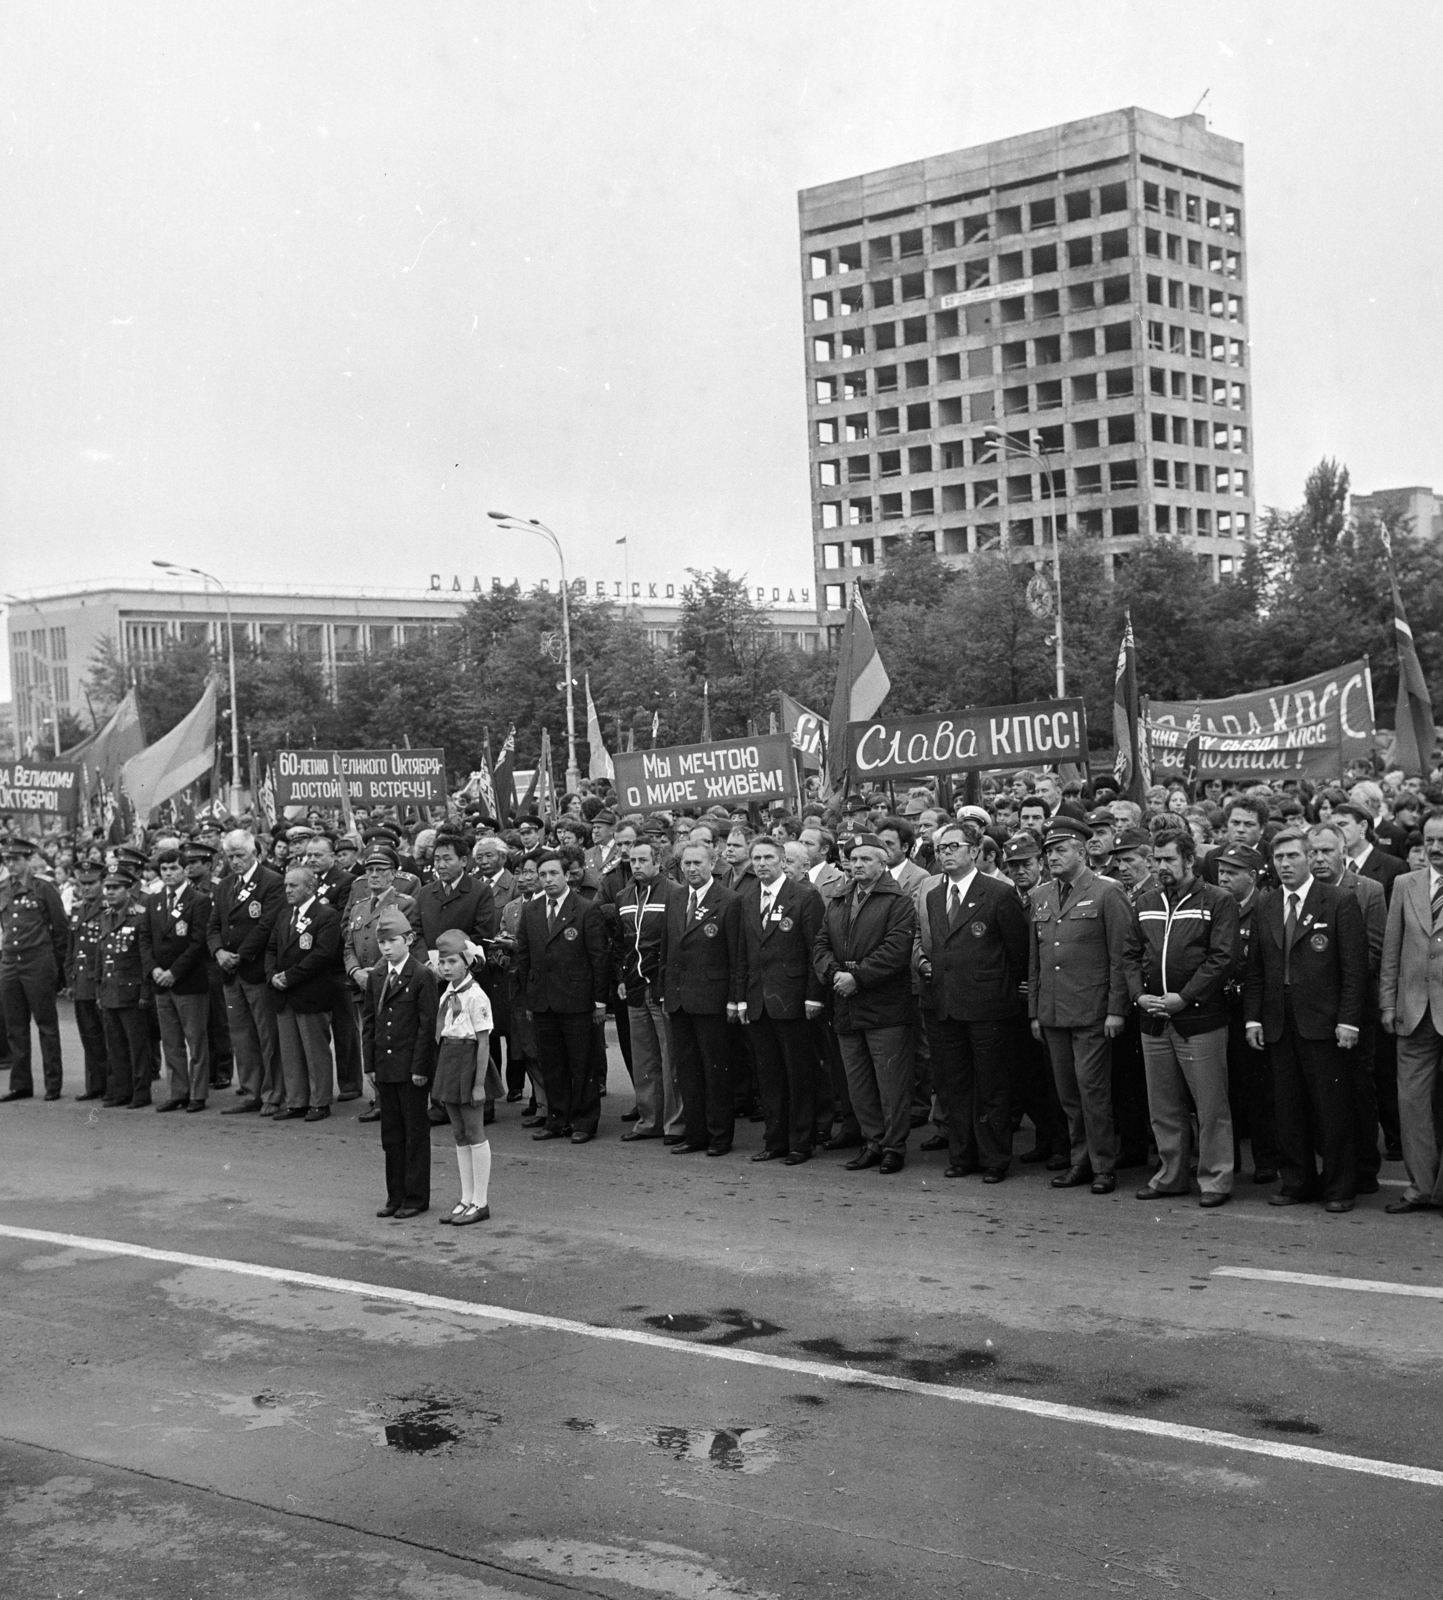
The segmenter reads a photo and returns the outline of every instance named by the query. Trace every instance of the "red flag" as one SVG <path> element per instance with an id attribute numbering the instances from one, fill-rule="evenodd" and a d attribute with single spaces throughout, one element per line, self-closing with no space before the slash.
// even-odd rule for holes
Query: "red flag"
<path id="1" fill-rule="evenodd" d="M 1145 804 L 1147 790 L 1151 782 L 1150 763 L 1145 739 L 1141 737 L 1136 665 L 1136 650 L 1129 609 L 1116 666 L 1113 724 L 1116 749 L 1115 775 L 1123 796 L 1141 806 Z"/>
<path id="2" fill-rule="evenodd" d="M 844 788 L 846 779 L 847 723 L 855 721 L 865 721 L 873 716 L 890 690 L 890 681 L 876 647 L 860 588 L 854 587 L 838 657 L 838 667 L 828 742 L 828 778 L 834 788 Z"/>
<path id="3" fill-rule="evenodd" d="M 1385 539 L 1394 612 L 1395 643 L 1399 662 L 1399 677 L 1392 764 L 1407 775 L 1427 778 L 1431 769 L 1436 733 L 1430 695 L 1417 652 L 1412 630 L 1407 620 L 1392 559 L 1391 540 Z"/>

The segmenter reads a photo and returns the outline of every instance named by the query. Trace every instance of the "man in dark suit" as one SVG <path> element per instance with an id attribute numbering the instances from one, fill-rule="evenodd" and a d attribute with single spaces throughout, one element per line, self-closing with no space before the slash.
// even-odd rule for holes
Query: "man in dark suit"
<path id="1" fill-rule="evenodd" d="M 810 961 L 825 911 L 821 896 L 810 884 L 790 882 L 784 871 L 780 844 L 765 835 L 753 840 L 749 857 L 753 873 L 741 895 L 741 921 L 745 942 L 747 984 L 746 997 L 748 1032 L 756 1057 L 765 1129 L 764 1148 L 750 1158 L 757 1162 L 781 1158 L 793 1166 L 807 1160 L 813 1151 L 816 1124 L 815 1089 L 817 1070 L 811 1022 L 822 1015 L 824 988 Z"/>
<path id="2" fill-rule="evenodd" d="M 542 892 L 524 906 L 518 927 L 515 960 L 517 990 L 535 1024 L 539 1068 L 545 1086 L 548 1113 L 546 1125 L 533 1133 L 534 1140 L 551 1140 L 568 1136 L 578 1145 L 593 1140 L 599 1123 L 600 1097 L 592 1030 L 606 1025 L 609 945 L 601 909 L 569 888 L 561 855 L 544 851 L 536 864 Z"/>
<path id="3" fill-rule="evenodd" d="M 182 1109 L 198 1112 L 205 1109 L 211 1079 L 208 1032 L 209 985 L 206 942 L 210 911 L 208 896 L 186 879 L 180 852 L 166 849 L 156 859 L 162 887 L 146 899 L 140 931 L 142 965 L 151 982 L 169 1081 L 167 1097 L 158 1108 L 161 1112 Z"/>
<path id="4" fill-rule="evenodd" d="M 276 1112 L 277 1122 L 303 1116 L 309 1123 L 329 1118 L 333 1091 L 334 1071 L 331 1051 L 332 1013 L 342 995 L 342 930 L 339 915 L 316 894 L 316 874 L 308 865 L 288 868 L 284 888 L 288 909 L 277 918 L 266 954 L 267 979 L 276 996 L 276 1017 L 286 1101 L 285 1109 Z"/>
<path id="5" fill-rule="evenodd" d="M 350 985 L 342 984 L 338 989 L 332 1017 L 332 1030 L 336 1068 L 337 1098 L 344 1101 L 360 1097 L 362 1087 L 362 1059 L 359 1018 Z M 337 913 L 344 938 L 350 901 L 358 887 L 357 879 L 350 870 L 339 863 L 336 853 L 337 837 L 328 830 L 320 830 L 305 844 L 304 859 L 316 875 L 316 898 Z"/>
<path id="6" fill-rule="evenodd" d="M 438 985 L 435 974 L 408 952 L 412 928 L 405 913 L 393 907 L 382 912 L 376 932 L 381 959 L 372 967 L 362 999 L 362 1039 L 364 1070 L 376 1090 L 380 1106 L 387 1193 L 386 1203 L 376 1215 L 405 1220 L 429 1208 L 430 1158 L 427 1099 L 435 1068 Z"/>
<path id="7" fill-rule="evenodd" d="M 1281 886 L 1260 905 L 1250 956 L 1244 1001 L 1248 1043 L 1257 1050 L 1267 1044 L 1273 1065 L 1282 1186 L 1268 1203 L 1289 1206 L 1322 1197 L 1329 1212 L 1348 1212 L 1354 1205 L 1356 1161 L 1355 1098 L 1352 1058 L 1364 1016 L 1369 976 L 1367 937 L 1357 898 L 1311 877 L 1305 835 L 1298 829 L 1283 829 L 1272 840 L 1273 866 Z M 1323 1151 L 1321 1189 L 1313 1151 Z"/>
<path id="8" fill-rule="evenodd" d="M 675 1072 L 685 1120 L 685 1138 L 671 1150 L 678 1155 L 703 1150 L 714 1157 L 726 1154 L 732 1148 L 735 1114 L 727 1024 L 741 1021 L 746 991 L 746 972 L 740 901 L 713 876 L 714 848 L 700 841 L 686 844 L 679 857 L 684 891 L 671 899 L 664 919 L 660 955 L 664 1003 L 671 1025 Z"/>
<path id="9" fill-rule="evenodd" d="M 432 859 L 434 877 L 420 886 L 415 895 L 426 959 L 435 971 L 436 937 L 448 927 L 466 934 L 478 951 L 472 966 L 472 975 L 485 987 L 487 979 L 485 947 L 494 938 L 499 922 L 491 883 L 466 871 L 472 845 L 465 835 L 443 831 L 436 837 Z M 499 1072 L 488 1062 L 485 1085 L 484 1121 L 494 1120 L 495 1095 L 502 1087 Z M 441 1125 L 448 1120 L 443 1108 L 433 1102 L 428 1113 L 432 1124 Z"/>
<path id="10" fill-rule="evenodd" d="M 1385 893 L 1385 905 L 1391 904 L 1393 882 L 1408 870 L 1406 862 L 1379 848 L 1372 840 L 1373 818 L 1364 807 L 1350 800 L 1333 806 L 1330 821 L 1336 823 L 1342 834 L 1349 868 L 1361 876 L 1381 883 Z"/>
<path id="11" fill-rule="evenodd" d="M 978 872 L 976 854 L 983 835 L 976 822 L 944 824 L 934 840 L 944 879 L 929 890 L 922 904 L 916 941 L 918 968 L 927 987 L 924 1012 L 931 1035 L 932 1059 L 946 1099 L 950 1178 L 982 1171 L 984 1183 L 1001 1182 L 1010 1166 L 1012 1135 L 1009 1085 L 1016 1021 L 1023 1009 L 1020 990 L 1028 964 L 1028 920 L 1012 886 Z"/>
<path id="12" fill-rule="evenodd" d="M 254 836 L 242 829 L 225 835 L 223 846 L 230 873 L 215 885 L 207 934 L 208 945 L 223 976 L 227 1020 L 238 1071 L 241 1099 L 222 1115 L 254 1111 L 273 1116 L 285 1098 L 273 991 L 266 982 L 265 957 L 274 925 L 285 904 L 282 875 L 261 864 Z"/>
<path id="13" fill-rule="evenodd" d="M 667 903 L 683 892 L 662 872 L 660 842 L 650 838 L 629 846 L 630 881 L 620 892 L 614 908 L 617 924 L 612 956 L 617 994 L 629 1011 L 637 1117 L 635 1127 L 620 1137 L 628 1142 L 660 1138 L 673 1145 L 683 1141 L 683 1120 L 660 985 L 660 950 Z"/>
<path id="14" fill-rule="evenodd" d="M 914 1011 L 910 966 L 917 919 L 912 900 L 888 871 L 886 850 L 876 833 L 854 835 L 849 862 L 853 885 L 847 894 L 828 903 L 813 955 L 817 974 L 833 994 L 835 1030 L 863 1143 L 858 1155 L 845 1164 L 848 1171 L 877 1168 L 886 1175 L 902 1171 L 910 1128 L 913 1075 L 912 1035 Z"/>

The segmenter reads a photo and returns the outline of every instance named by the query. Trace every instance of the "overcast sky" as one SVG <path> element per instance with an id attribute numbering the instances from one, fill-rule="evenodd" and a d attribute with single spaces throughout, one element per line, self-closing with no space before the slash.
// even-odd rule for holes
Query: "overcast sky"
<path id="1" fill-rule="evenodd" d="M 717 564 L 798 589 L 811 581 L 796 192 L 798 188 L 1131 104 L 1178 116 L 1202 102 L 1213 130 L 1245 142 L 1257 488 L 1261 503 L 1295 502 L 1306 469 L 1326 452 L 1349 465 L 1357 488 L 1442 481 L 1439 160 L 1439 8 L 1420 4 L 1030 4 L 1023 8 L 885 0 L 494 4 L 125 3 L 11 4 L 0 12 L 3 179 L 0 232 L 0 588 L 27 590 L 88 577 L 149 575 L 152 556 L 196 561 L 232 581 L 424 586 L 431 571 L 533 579 L 554 574 L 543 544 L 494 532 L 483 513 L 493 506 L 541 518 L 562 534 L 574 574 L 619 579 L 624 535 L 634 579 Z"/>

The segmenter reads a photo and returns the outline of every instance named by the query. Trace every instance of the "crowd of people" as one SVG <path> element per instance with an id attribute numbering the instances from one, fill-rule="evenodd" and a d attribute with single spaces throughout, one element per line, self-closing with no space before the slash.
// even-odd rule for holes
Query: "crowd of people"
<path id="1" fill-rule="evenodd" d="M 1407 1177 L 1388 1213 L 1423 1212 L 1441 1203 L 1435 1099 L 1443 1056 L 1443 792 L 1395 774 L 1320 790 L 1306 784 L 1153 788 L 1139 805 L 1110 787 L 1025 771 L 985 779 L 955 805 L 941 786 L 864 790 L 797 808 L 620 815 L 605 792 L 567 795 L 557 817 L 524 816 L 505 826 L 473 805 L 440 825 L 359 811 L 345 834 L 318 812 L 266 829 L 247 817 L 150 830 L 144 845 L 11 833 L 0 879 L 0 974 L 11 1103 L 33 1097 L 32 1028 L 39 1040 L 43 1097 L 59 1100 L 64 1082 L 56 998 L 68 992 L 85 1059 L 82 1101 L 194 1115 L 234 1088 L 221 1114 L 321 1123 L 337 1103 L 368 1098 L 359 1121 L 380 1123 L 388 1217 L 405 1220 L 431 1208 L 431 1125 L 453 1129 L 461 1199 L 438 1220 L 463 1226 L 489 1217 L 490 1125 L 508 1103 L 535 1140 L 587 1144 L 600 1132 L 611 1032 L 634 1091 L 620 1137 L 683 1155 L 728 1156 L 740 1121 L 762 1128 L 752 1161 L 799 1164 L 837 1152 L 850 1172 L 899 1173 L 911 1145 L 944 1155 L 945 1177 L 1000 1184 L 1017 1164 L 1044 1168 L 1053 1186 L 1107 1194 L 1134 1168 L 1140 1200 L 1192 1194 L 1205 1209 L 1227 1203 L 1243 1176 L 1277 1205 L 1316 1203 L 1337 1214 L 1378 1189 L 1382 1160 L 1402 1160 Z"/>

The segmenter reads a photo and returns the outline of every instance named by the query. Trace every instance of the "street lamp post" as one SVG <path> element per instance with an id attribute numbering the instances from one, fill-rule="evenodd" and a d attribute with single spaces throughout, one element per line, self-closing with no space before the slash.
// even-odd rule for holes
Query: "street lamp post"
<path id="1" fill-rule="evenodd" d="M 580 774 L 577 760 L 571 636 L 569 613 L 569 593 L 564 554 L 558 537 L 553 531 L 535 519 L 524 519 L 505 513 L 490 510 L 488 517 L 502 526 L 515 530 L 536 534 L 546 540 L 556 552 L 560 565 L 561 583 L 562 620 L 566 698 L 568 761 L 566 775 L 567 792 L 576 793 L 580 786 Z"/>
<path id="2" fill-rule="evenodd" d="M 61 752 L 60 707 L 48 658 L 41 652 L 30 646 L 25 650 L 33 665 L 34 688 L 40 691 L 41 700 L 49 700 L 52 713 L 53 727 L 53 754 L 59 759 Z M 0 595 L 0 600 L 12 607 L 29 607 L 44 624 L 45 615 L 37 603 L 6 593 Z M 42 715 L 40 730 L 43 738 L 44 720 Z"/>
<path id="3" fill-rule="evenodd" d="M 173 573 L 198 576 L 205 582 L 213 583 L 222 595 L 225 613 L 230 699 L 231 787 L 229 810 L 233 816 L 240 810 L 238 706 L 234 638 L 229 592 L 226 586 L 212 574 L 201 569 L 160 560 L 153 560 L 153 565 Z"/>
<path id="4" fill-rule="evenodd" d="M 1008 453 L 1029 457 L 1040 464 L 1048 479 L 1051 508 L 1051 537 L 1053 560 L 1055 623 L 1054 633 L 1056 694 L 1059 699 L 1066 698 L 1066 685 L 1064 653 L 1062 585 L 1058 536 L 1058 515 L 1055 482 L 1048 452 L 1035 449 L 1029 444 L 1019 447 L 1015 442 L 1019 436 L 990 426 L 983 434 L 1001 445 L 1004 461 Z"/>

